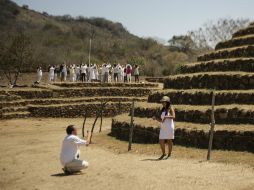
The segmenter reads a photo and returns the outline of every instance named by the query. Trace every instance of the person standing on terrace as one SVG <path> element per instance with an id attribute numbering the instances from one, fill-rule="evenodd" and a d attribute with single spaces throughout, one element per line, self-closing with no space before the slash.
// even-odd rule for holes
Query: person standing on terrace
<path id="1" fill-rule="evenodd" d="M 159 121 L 160 123 L 160 129 L 159 140 L 160 146 L 162 153 L 161 157 L 158 159 L 160 160 L 167 156 L 166 159 L 170 158 L 171 156 L 172 149 L 173 145 L 174 133 L 174 126 L 175 112 L 171 105 L 171 102 L 169 97 L 164 95 L 160 102 L 162 103 L 163 107 L 161 110 L 161 113 L 160 118 L 153 117 L 153 119 Z M 166 155 L 165 150 L 165 141 L 168 145 L 168 155 Z"/>

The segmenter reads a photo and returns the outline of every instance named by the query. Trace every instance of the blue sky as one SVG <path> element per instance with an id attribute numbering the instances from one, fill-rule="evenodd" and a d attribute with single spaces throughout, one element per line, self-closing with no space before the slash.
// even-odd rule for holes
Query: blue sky
<path id="1" fill-rule="evenodd" d="M 254 0 L 15 0 L 13 1 L 20 5 L 27 4 L 30 8 L 41 12 L 45 11 L 53 15 L 60 15 L 69 14 L 73 16 L 81 15 L 87 17 L 103 17 L 113 21 L 120 22 L 132 33 L 141 37 L 158 37 L 167 40 L 169 39 L 174 35 L 186 34 L 188 30 L 197 29 L 205 22 L 209 20 L 215 20 L 219 18 L 231 17 L 232 18 L 249 18 L 254 20 Z"/>

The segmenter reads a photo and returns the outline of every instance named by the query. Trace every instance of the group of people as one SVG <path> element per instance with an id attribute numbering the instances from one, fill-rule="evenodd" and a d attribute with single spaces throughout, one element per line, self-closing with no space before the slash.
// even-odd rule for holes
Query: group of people
<path id="1" fill-rule="evenodd" d="M 114 64 L 113 66 L 110 64 L 105 63 L 98 67 L 97 66 L 96 64 L 88 64 L 88 65 L 83 63 L 79 65 L 72 64 L 68 66 L 65 63 L 59 66 L 50 65 L 48 68 L 48 81 L 50 82 L 54 82 L 58 81 L 58 77 L 59 78 L 61 82 L 69 81 L 72 82 L 102 82 L 106 83 L 111 82 L 125 82 L 129 83 L 133 80 L 132 79 L 133 74 L 135 77 L 135 82 L 139 82 L 139 77 L 140 73 L 138 64 L 134 66 L 134 68 L 129 64 L 124 65 L 118 64 Z M 37 83 L 40 83 L 42 78 L 43 73 L 41 67 L 37 67 Z"/>
<path id="2" fill-rule="evenodd" d="M 60 155 L 60 160 L 63 166 L 63 170 L 65 174 L 70 174 L 78 172 L 88 167 L 88 162 L 79 158 L 80 154 L 79 146 L 84 145 L 88 146 L 90 142 L 90 134 L 88 134 L 87 140 L 80 139 L 77 135 L 77 128 L 73 125 L 69 125 L 66 129 L 67 136 L 64 138 Z M 171 104 L 170 98 L 168 96 L 164 96 L 161 100 L 162 108 L 159 116 L 154 116 L 153 119 L 160 122 L 160 128 L 159 141 L 162 154 L 158 159 L 159 160 L 166 159 L 170 159 L 172 150 L 174 135 L 174 126 L 175 112 Z M 168 154 L 166 154 L 165 147 L 165 142 L 168 146 Z"/>

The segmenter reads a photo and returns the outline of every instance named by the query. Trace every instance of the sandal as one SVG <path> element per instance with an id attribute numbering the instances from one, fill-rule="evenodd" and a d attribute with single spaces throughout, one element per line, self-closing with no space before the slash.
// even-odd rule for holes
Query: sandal
<path id="1" fill-rule="evenodd" d="M 167 154 L 163 154 L 162 156 L 158 158 L 158 160 L 162 160 L 166 155 Z"/>

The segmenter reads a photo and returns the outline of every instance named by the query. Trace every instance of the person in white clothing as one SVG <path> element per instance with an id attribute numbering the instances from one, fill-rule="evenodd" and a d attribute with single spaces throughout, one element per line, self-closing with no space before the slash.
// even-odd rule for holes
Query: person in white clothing
<path id="1" fill-rule="evenodd" d="M 86 82 L 87 78 L 86 75 L 87 77 L 87 65 L 85 64 L 86 65 L 82 64 L 80 68 L 81 72 L 81 80 L 82 82 Z"/>
<path id="2" fill-rule="evenodd" d="M 76 81 L 79 81 L 80 79 L 80 66 L 78 64 L 75 68 L 76 77 Z"/>
<path id="3" fill-rule="evenodd" d="M 99 74 L 98 69 L 96 64 L 94 64 L 93 71 L 94 69 L 95 79 L 97 82 L 99 79 Z"/>
<path id="4" fill-rule="evenodd" d="M 104 64 L 102 68 L 103 81 L 104 83 L 107 82 L 108 84 L 109 80 L 109 76 L 110 78 L 109 74 L 109 70 L 111 66 L 110 64 Z"/>
<path id="5" fill-rule="evenodd" d="M 92 65 L 92 64 L 88 67 L 89 73 L 89 82 L 93 82 L 94 79 L 95 81 L 95 72 L 94 68 L 95 70 L 95 65 Z"/>
<path id="6" fill-rule="evenodd" d="M 80 153 L 79 146 L 86 145 L 88 146 L 90 142 L 85 140 L 80 139 L 77 135 L 77 130 L 75 126 L 73 125 L 69 125 L 66 129 L 67 136 L 64 138 L 60 155 L 60 159 L 61 163 L 63 166 L 64 167 L 63 170 L 65 174 L 70 174 L 74 173 L 79 172 L 83 169 L 87 168 L 89 164 L 88 163 L 87 161 L 81 160 L 79 159 Z M 90 136 L 87 138 L 90 139 Z"/>
<path id="7" fill-rule="evenodd" d="M 160 160 L 164 158 L 166 156 L 165 151 L 165 141 L 167 142 L 168 146 L 168 154 L 166 158 L 167 159 L 171 157 L 172 148 L 173 144 L 174 134 L 174 126 L 175 112 L 171 105 L 170 98 L 167 96 L 163 96 L 163 97 L 161 100 L 163 107 L 161 111 L 161 113 L 160 118 L 153 117 L 153 119 L 157 120 L 159 121 L 161 125 L 160 129 L 159 140 L 162 153 L 162 156 L 158 159 Z"/>
<path id="8" fill-rule="evenodd" d="M 54 75 L 55 77 L 54 72 L 55 68 L 52 66 L 50 66 L 49 71 L 49 82 L 53 82 L 54 80 Z"/>
<path id="9" fill-rule="evenodd" d="M 37 81 L 35 82 L 40 83 L 40 82 L 42 78 L 42 71 L 41 67 L 38 67 L 37 70 Z"/>
<path id="10" fill-rule="evenodd" d="M 71 65 L 70 68 L 69 72 L 70 70 L 70 82 L 75 82 L 75 77 L 76 79 L 75 73 L 75 69 L 73 65 Z"/>
<path id="11" fill-rule="evenodd" d="M 123 70 L 120 64 L 118 64 L 118 74 L 117 72 L 118 76 L 118 80 L 119 82 L 123 82 L 122 72 Z"/>

